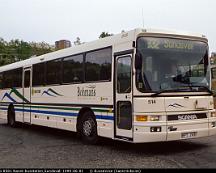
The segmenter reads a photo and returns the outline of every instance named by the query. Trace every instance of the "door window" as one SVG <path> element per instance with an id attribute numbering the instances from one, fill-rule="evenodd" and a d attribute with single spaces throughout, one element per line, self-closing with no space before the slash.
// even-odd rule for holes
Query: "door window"
<path id="1" fill-rule="evenodd" d="M 132 113 L 131 102 L 119 101 L 117 104 L 118 117 L 117 118 L 117 125 L 119 129 L 131 130 L 132 128 Z"/>
<path id="2" fill-rule="evenodd" d="M 120 93 L 130 93 L 131 91 L 131 60 L 130 56 L 126 56 L 126 57 L 119 58 L 117 62 L 117 92 Z"/>
<path id="3" fill-rule="evenodd" d="M 30 86 L 30 71 L 25 71 L 24 80 L 24 88 L 29 88 Z"/>

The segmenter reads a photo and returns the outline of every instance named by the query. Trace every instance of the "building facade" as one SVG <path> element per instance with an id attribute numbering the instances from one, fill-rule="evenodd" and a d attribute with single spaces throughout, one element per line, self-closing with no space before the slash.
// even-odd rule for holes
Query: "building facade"
<path id="1" fill-rule="evenodd" d="M 68 40 L 58 40 L 60 41 L 56 41 L 55 44 L 55 49 L 58 50 L 67 48 L 71 47 L 71 42 Z"/>

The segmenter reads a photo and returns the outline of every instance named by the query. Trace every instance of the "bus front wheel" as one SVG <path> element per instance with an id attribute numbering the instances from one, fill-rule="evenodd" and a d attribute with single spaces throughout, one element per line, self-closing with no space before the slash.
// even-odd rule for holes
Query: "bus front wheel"
<path id="1" fill-rule="evenodd" d="M 89 111 L 85 112 L 81 118 L 79 125 L 79 133 L 83 141 L 84 142 L 88 144 L 96 144 L 98 141 L 98 137 L 99 139 L 97 132 L 97 123 L 94 115 Z"/>
<path id="2" fill-rule="evenodd" d="M 10 127 L 15 127 L 16 126 L 15 115 L 15 111 L 13 106 L 9 106 L 8 111 L 8 125 L 12 126 Z"/>

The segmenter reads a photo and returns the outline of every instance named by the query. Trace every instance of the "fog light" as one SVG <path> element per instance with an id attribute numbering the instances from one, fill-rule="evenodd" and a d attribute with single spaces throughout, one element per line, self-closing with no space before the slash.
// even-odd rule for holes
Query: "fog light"
<path id="1" fill-rule="evenodd" d="M 150 116 L 149 120 L 152 121 L 160 121 L 160 116 Z"/>
<path id="2" fill-rule="evenodd" d="M 140 115 L 142 116 L 139 115 L 137 116 L 136 117 L 136 121 L 144 121 L 142 122 L 148 121 L 148 116 L 142 115 L 144 116 Z"/>
<path id="3" fill-rule="evenodd" d="M 214 118 L 216 117 L 216 112 L 211 112 L 211 117 Z"/>
<path id="4" fill-rule="evenodd" d="M 161 127 L 151 127 L 150 130 L 152 132 L 161 132 Z"/>
<path id="5" fill-rule="evenodd" d="M 212 128 L 216 127 L 216 122 L 212 122 L 211 124 Z"/>

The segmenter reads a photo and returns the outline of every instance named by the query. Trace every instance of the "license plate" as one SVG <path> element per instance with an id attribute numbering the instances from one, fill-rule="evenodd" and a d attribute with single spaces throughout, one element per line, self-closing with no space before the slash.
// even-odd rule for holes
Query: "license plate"
<path id="1" fill-rule="evenodd" d="M 186 139 L 196 137 L 197 133 L 198 132 L 191 132 L 189 133 L 182 133 L 182 139 Z"/>

